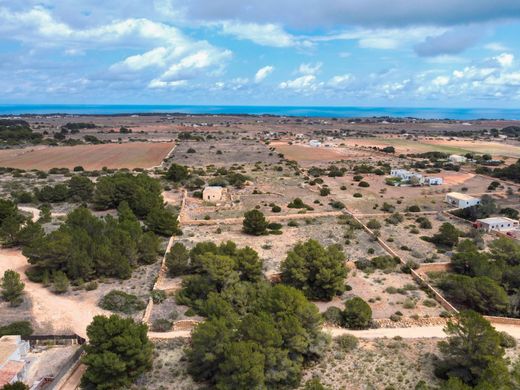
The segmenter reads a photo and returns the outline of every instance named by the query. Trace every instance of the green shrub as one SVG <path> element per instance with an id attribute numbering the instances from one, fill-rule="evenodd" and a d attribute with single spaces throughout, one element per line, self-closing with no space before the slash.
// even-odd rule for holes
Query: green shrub
<path id="1" fill-rule="evenodd" d="M 501 331 L 503 332 L 499 332 L 500 338 L 500 345 L 504 348 L 514 348 L 517 346 L 517 342 L 515 338 L 507 333 L 508 332 Z"/>
<path id="2" fill-rule="evenodd" d="M 96 281 L 92 281 L 85 284 L 84 287 L 86 291 L 92 291 L 97 289 L 98 287 L 98 283 Z"/>
<path id="3" fill-rule="evenodd" d="M 142 310 L 146 307 L 146 303 L 135 295 L 126 293 L 122 291 L 116 290 L 112 290 L 101 299 L 100 303 L 100 307 L 106 310 L 128 314 L 132 314 L 138 311 Z"/>
<path id="4" fill-rule="evenodd" d="M 275 206 L 272 206 L 271 211 L 275 213 L 277 213 L 281 212 L 281 207 L 277 205 L 273 205 Z"/>
<path id="5" fill-rule="evenodd" d="M 159 304 L 165 301 L 167 297 L 167 296 L 165 291 L 161 290 L 153 290 L 151 293 L 151 297 L 154 304 Z"/>
<path id="6" fill-rule="evenodd" d="M 153 322 L 153 323 L 151 327 L 151 330 L 155 332 L 167 332 L 171 330 L 172 328 L 172 323 L 170 320 L 164 319 L 158 319 Z"/>
<path id="7" fill-rule="evenodd" d="M 0 337 L 7 335 L 15 335 L 28 336 L 32 334 L 33 330 L 30 321 L 17 321 L 4 326 L 0 326 Z"/>
<path id="8" fill-rule="evenodd" d="M 345 326 L 351 329 L 366 329 L 370 326 L 372 319 L 372 311 L 369 305 L 361 297 L 355 297 L 350 299 L 345 302 L 345 309 L 343 313 L 344 320 Z"/>
<path id="9" fill-rule="evenodd" d="M 323 317 L 325 321 L 331 324 L 338 326 L 342 326 L 343 324 L 343 315 L 342 310 L 337 307 L 333 306 L 331 306 L 323 313 Z"/>
<path id="10" fill-rule="evenodd" d="M 361 187 L 365 188 L 370 187 L 370 184 L 369 183 L 365 181 L 360 181 L 362 182 L 359 182 L 358 186 Z"/>
<path id="11" fill-rule="evenodd" d="M 353 335 L 346 334 L 348 335 L 342 335 L 338 337 L 335 339 L 336 343 L 341 351 L 346 352 L 350 352 L 357 348 L 359 343 L 358 339 Z"/>

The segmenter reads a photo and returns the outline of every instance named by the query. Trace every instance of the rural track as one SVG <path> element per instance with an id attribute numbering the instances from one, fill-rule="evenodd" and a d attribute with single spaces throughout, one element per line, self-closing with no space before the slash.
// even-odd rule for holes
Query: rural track
<path id="1" fill-rule="evenodd" d="M 414 339 L 421 338 L 446 338 L 447 334 L 444 331 L 444 326 L 440 325 L 432 326 L 420 326 L 410 327 L 388 328 L 380 328 L 361 330 L 352 330 L 348 329 L 325 326 L 321 329 L 333 338 L 348 334 L 356 336 L 358 338 L 366 339 L 389 338 L 398 337 Z M 148 332 L 149 338 L 158 340 L 180 338 L 191 338 L 191 330 L 178 330 L 167 332 Z M 515 338 L 520 339 L 520 325 L 493 324 L 496 330 L 506 332 Z"/>

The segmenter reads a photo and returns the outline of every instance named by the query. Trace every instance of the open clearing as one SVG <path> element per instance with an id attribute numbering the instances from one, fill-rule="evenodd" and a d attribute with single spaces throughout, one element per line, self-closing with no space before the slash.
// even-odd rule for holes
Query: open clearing
<path id="1" fill-rule="evenodd" d="M 464 154 L 473 152 L 478 153 L 489 153 L 496 156 L 520 158 L 520 146 L 509 143 L 504 143 L 488 141 L 476 141 L 467 139 L 453 140 L 432 138 L 430 139 L 421 139 L 417 141 L 394 137 L 371 137 L 369 138 L 349 138 L 342 141 L 347 145 L 352 146 L 377 147 L 394 146 L 396 150 L 396 154 L 422 153 L 432 151 L 436 151 L 455 154 Z"/>
<path id="2" fill-rule="evenodd" d="M 47 170 L 53 168 L 73 168 L 80 165 L 87 170 L 98 170 L 104 167 L 111 168 L 149 168 L 160 164 L 163 159 L 173 147 L 174 143 L 161 143 L 131 142 L 133 143 L 115 144 L 85 145 L 58 147 L 0 150 L 0 166 L 24 169 L 34 169 Z"/>

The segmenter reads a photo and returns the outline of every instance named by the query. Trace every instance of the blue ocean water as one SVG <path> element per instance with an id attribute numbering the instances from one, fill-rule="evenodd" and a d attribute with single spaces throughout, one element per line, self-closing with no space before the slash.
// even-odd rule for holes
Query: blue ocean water
<path id="1" fill-rule="evenodd" d="M 264 114 L 284 116 L 333 117 L 371 117 L 376 116 L 401 117 L 409 117 L 425 119 L 448 119 L 461 120 L 484 119 L 515 119 L 520 120 L 520 109 L 466 108 L 427 108 L 405 107 L 360 107 L 294 106 L 221 106 L 199 105 L 66 105 L 62 104 L 50 105 L 16 105 L 0 105 L 0 115 L 45 114 L 111 115 L 118 114 L 163 113 L 210 114 L 243 114 L 260 115 Z"/>

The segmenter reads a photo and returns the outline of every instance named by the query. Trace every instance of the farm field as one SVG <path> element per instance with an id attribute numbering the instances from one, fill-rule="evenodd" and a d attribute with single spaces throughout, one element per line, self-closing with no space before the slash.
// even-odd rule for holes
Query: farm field
<path id="1" fill-rule="evenodd" d="M 429 139 L 421 139 L 417 141 L 393 137 L 376 137 L 372 138 L 350 138 L 346 139 L 342 142 L 349 146 L 360 146 L 369 147 L 374 146 L 379 147 L 390 146 L 394 146 L 396 150 L 396 154 L 401 154 L 422 153 L 432 151 L 436 151 L 454 154 L 479 153 L 489 153 L 496 157 L 501 157 L 520 158 L 520 146 L 510 143 L 506 143 L 487 141 L 461 140 L 451 140 L 431 138 Z"/>
<path id="2" fill-rule="evenodd" d="M 131 142 L 133 143 L 113 144 L 86 145 L 38 148 L 0 150 L 0 166 L 30 170 L 34 169 L 47 170 L 53 168 L 67 168 L 71 169 L 77 166 L 81 166 L 86 170 L 98 170 L 104 167 L 111 168 L 149 168 L 160 164 L 164 158 L 173 147 L 174 143 L 163 143 Z"/>

